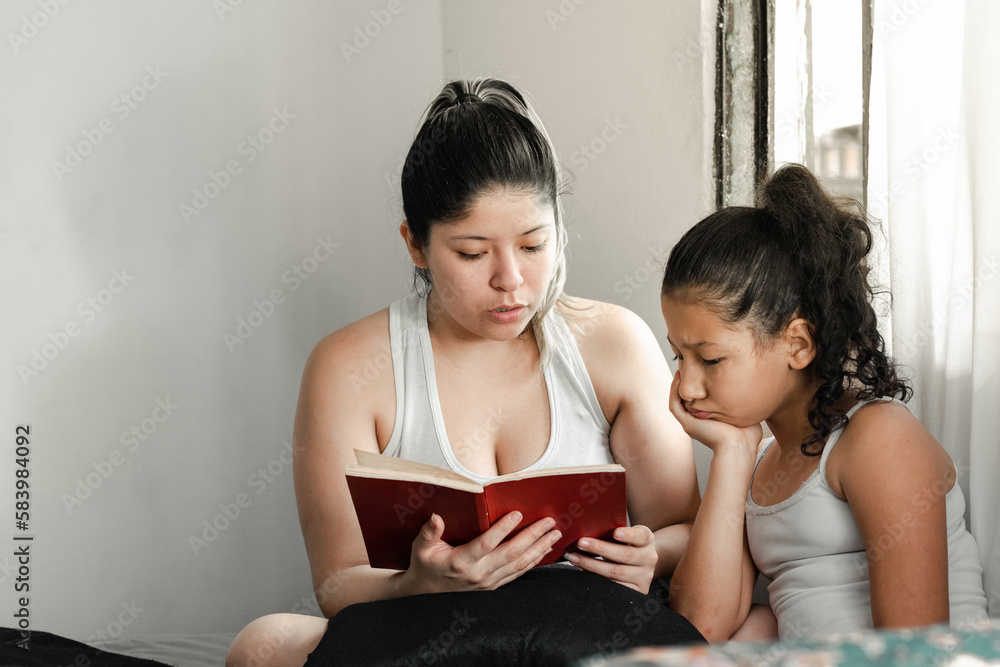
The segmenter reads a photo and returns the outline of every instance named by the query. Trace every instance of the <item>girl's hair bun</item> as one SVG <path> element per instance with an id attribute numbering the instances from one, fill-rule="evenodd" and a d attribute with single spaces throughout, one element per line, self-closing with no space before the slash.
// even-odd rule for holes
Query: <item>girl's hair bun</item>
<path id="1" fill-rule="evenodd" d="M 817 432 L 802 445 L 805 453 L 810 445 L 823 443 L 830 432 L 847 421 L 843 411 L 833 407 L 848 389 L 860 400 L 894 395 L 906 399 L 912 391 L 887 356 L 872 302 L 876 293 L 869 281 L 870 268 L 868 262 L 873 238 L 868 217 L 858 201 L 830 196 L 811 172 L 803 166 L 792 164 L 780 168 L 758 188 L 757 207 L 732 207 L 715 212 L 689 230 L 671 252 L 664 275 L 663 294 L 697 298 L 728 323 L 749 322 L 760 340 L 779 335 L 793 318 L 800 317 L 809 322 L 818 352 L 811 368 L 821 383 L 810 408 L 808 419 Z"/>

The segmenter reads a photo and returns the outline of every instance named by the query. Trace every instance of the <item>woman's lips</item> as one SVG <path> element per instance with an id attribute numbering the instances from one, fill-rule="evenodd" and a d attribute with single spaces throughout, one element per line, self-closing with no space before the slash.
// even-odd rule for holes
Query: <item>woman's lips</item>
<path id="1" fill-rule="evenodd" d="M 520 319 L 525 310 L 525 306 L 513 306 L 505 309 L 496 309 L 489 311 L 491 318 L 498 323 L 503 324 L 509 324 L 515 322 Z"/>

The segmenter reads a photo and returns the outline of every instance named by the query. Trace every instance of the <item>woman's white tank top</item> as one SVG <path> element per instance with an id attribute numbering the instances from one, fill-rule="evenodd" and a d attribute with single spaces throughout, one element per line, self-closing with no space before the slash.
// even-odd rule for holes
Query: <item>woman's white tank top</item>
<path id="1" fill-rule="evenodd" d="M 426 297 L 412 294 L 390 305 L 389 317 L 391 352 L 396 394 L 396 411 L 394 428 L 383 454 L 425 463 L 448 469 L 481 483 L 494 479 L 468 470 L 457 460 L 445 428 L 436 384 L 433 355 L 426 317 Z M 552 342 L 552 357 L 544 372 L 550 413 L 550 437 L 543 455 L 524 470 L 572 466 L 614 463 L 609 444 L 610 425 L 603 413 L 574 338 L 561 314 L 556 309 L 552 314 L 559 333 Z M 491 418 L 499 420 L 504 416 L 497 411 Z"/>

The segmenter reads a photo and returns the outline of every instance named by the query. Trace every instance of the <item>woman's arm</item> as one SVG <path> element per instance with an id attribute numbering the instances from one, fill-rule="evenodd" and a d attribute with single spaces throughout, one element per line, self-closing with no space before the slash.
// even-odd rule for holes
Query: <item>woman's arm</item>
<path id="1" fill-rule="evenodd" d="M 847 500 L 866 547 L 871 593 L 872 616 L 875 627 L 912 627 L 949 622 L 947 526 L 945 494 L 956 482 L 954 466 L 944 450 L 916 418 L 903 406 L 890 403 L 877 403 L 863 408 L 854 415 L 828 460 L 827 475 L 832 489 Z"/>
<path id="2" fill-rule="evenodd" d="M 591 308 L 580 313 L 569 312 L 570 322 L 577 322 L 579 346 L 600 403 L 611 426 L 610 445 L 616 461 L 626 468 L 629 514 L 632 527 L 617 529 L 615 536 L 618 543 L 587 540 L 580 543 L 581 550 L 603 557 L 603 561 L 585 557 L 577 560 L 577 565 L 647 593 L 651 579 L 670 576 L 686 546 L 692 522 L 698 510 L 699 496 L 691 441 L 667 409 L 671 374 L 658 344 L 647 324 L 625 308 L 587 301 Z"/>
<path id="3" fill-rule="evenodd" d="M 316 346 L 305 366 L 295 421 L 293 454 L 297 505 L 317 598 L 324 614 L 328 616 L 353 603 L 438 591 L 496 588 L 534 566 L 560 536 L 551 518 L 536 522 L 497 549 L 504 537 L 517 526 L 520 517 L 508 516 L 470 543 L 453 548 L 440 539 L 445 529 L 441 517 L 432 517 L 414 542 L 410 568 L 404 572 L 371 568 L 345 477 L 346 464 L 354 462 L 354 448 L 379 453 L 379 441 L 386 442 L 392 432 L 395 409 L 395 391 L 391 368 L 375 379 L 364 371 L 389 350 L 387 310 L 333 333 Z"/>

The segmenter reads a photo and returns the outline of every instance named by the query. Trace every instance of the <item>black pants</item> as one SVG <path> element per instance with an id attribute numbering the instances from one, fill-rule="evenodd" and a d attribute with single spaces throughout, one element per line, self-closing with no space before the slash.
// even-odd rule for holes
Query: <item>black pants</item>
<path id="1" fill-rule="evenodd" d="M 667 581 L 655 581 L 648 596 L 599 576 L 566 567 L 537 568 L 494 591 L 431 594 L 352 605 L 330 619 L 326 633 L 310 657 L 305 667 L 340 665 L 393 666 L 420 665 L 569 665 L 587 656 L 619 652 L 638 646 L 704 643 L 704 638 L 687 620 L 667 607 Z"/>

